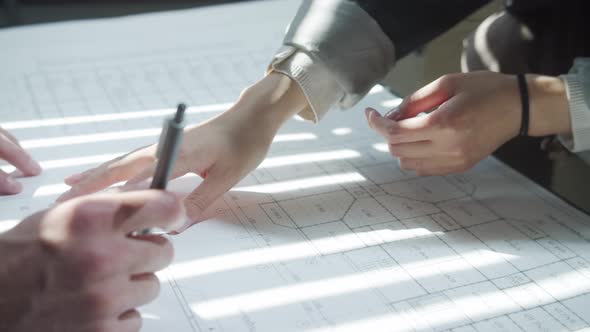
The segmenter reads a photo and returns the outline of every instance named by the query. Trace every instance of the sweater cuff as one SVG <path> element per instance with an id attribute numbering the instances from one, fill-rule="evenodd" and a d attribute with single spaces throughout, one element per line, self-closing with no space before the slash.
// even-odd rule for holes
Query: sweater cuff
<path id="1" fill-rule="evenodd" d="M 395 57 L 394 46 L 375 19 L 359 6 L 356 2 L 347 0 L 303 0 L 297 13 L 288 28 L 283 41 L 283 45 L 292 47 L 305 54 L 315 64 L 314 69 L 321 68 L 322 76 L 331 82 L 331 86 L 337 86 L 343 93 L 337 101 L 341 109 L 350 108 L 369 92 L 371 88 L 385 77 L 393 65 Z M 320 89 L 324 89 L 322 85 L 317 85 Z"/>
<path id="2" fill-rule="evenodd" d="M 307 54 L 291 46 L 283 46 L 275 55 L 268 69 L 288 76 L 296 82 L 302 90 L 308 102 L 308 106 L 303 109 L 298 115 L 304 119 L 315 123 L 319 122 L 329 110 L 344 94 L 343 90 L 334 79 L 326 67 L 317 61 L 315 61 Z"/>
<path id="3" fill-rule="evenodd" d="M 578 152 L 586 150 L 590 150 L 590 111 L 585 100 L 583 87 L 576 74 L 561 75 L 560 77 L 566 85 L 566 91 L 568 100 L 572 134 L 564 135 L 559 135 L 558 137 L 562 144 L 569 150 L 573 152 Z"/>

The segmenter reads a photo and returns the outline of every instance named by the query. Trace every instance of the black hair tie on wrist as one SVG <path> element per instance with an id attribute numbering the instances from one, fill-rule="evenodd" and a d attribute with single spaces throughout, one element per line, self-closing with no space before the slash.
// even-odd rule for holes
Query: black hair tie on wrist
<path id="1" fill-rule="evenodd" d="M 521 125 L 519 133 L 520 136 L 528 136 L 529 122 L 529 97 L 527 84 L 526 79 L 524 74 L 517 74 L 517 78 L 520 94 L 522 107 L 521 118 Z"/>

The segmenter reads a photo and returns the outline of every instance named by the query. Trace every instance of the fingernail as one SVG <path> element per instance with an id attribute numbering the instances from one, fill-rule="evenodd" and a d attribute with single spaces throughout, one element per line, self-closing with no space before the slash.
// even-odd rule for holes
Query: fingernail
<path id="1" fill-rule="evenodd" d="M 69 199 L 72 194 L 71 190 L 69 190 L 65 192 L 56 199 L 56 202 L 60 202 L 60 203 L 65 201 Z"/>
<path id="2" fill-rule="evenodd" d="M 390 119 L 393 120 L 397 120 L 401 113 L 399 107 L 395 107 L 397 108 L 394 108 L 385 115 L 385 117 Z"/>
<path id="3" fill-rule="evenodd" d="M 186 209 L 183 204 L 182 204 L 175 219 L 171 223 L 165 227 L 166 231 L 171 232 L 178 232 L 183 229 L 187 228 L 192 222 L 186 213 Z M 175 201 L 170 204 L 176 204 L 176 197 L 172 195 L 169 198 L 173 201 Z"/>
<path id="4" fill-rule="evenodd" d="M 28 165 L 27 166 L 30 171 L 32 175 L 37 175 L 41 173 L 42 169 L 38 162 L 37 162 L 33 159 L 29 159 Z"/>
<path id="5" fill-rule="evenodd" d="M 373 108 L 367 108 L 371 113 L 375 113 L 375 115 L 381 117 L 381 115 L 378 111 Z"/>
<path id="6" fill-rule="evenodd" d="M 169 231 L 178 231 L 191 222 L 191 221 L 186 214 L 187 213 L 181 212 L 183 213 L 180 213 L 176 220 L 173 221 L 167 229 Z"/>
<path id="7" fill-rule="evenodd" d="M 6 192 L 10 193 L 11 194 L 15 194 L 21 192 L 22 188 L 22 186 L 19 182 L 14 179 L 10 177 L 7 177 L 5 180 L 6 186 L 5 188 Z"/>
<path id="8" fill-rule="evenodd" d="M 64 179 L 64 182 L 69 183 L 75 183 L 79 182 L 82 178 L 83 177 L 83 173 L 78 173 L 69 176 Z"/>
<path id="9" fill-rule="evenodd" d="M 179 204 L 179 199 L 173 193 L 165 192 L 160 196 L 159 196 L 157 201 L 153 201 L 168 210 L 173 209 L 178 210 L 176 215 L 174 218 L 165 228 L 168 231 L 176 230 L 183 226 L 187 221 L 186 211 L 183 204 Z M 176 208 L 179 207 L 179 209 Z"/>

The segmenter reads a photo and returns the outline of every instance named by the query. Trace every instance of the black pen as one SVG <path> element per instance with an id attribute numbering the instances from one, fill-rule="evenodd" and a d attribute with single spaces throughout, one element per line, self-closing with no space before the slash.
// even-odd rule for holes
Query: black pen
<path id="1" fill-rule="evenodd" d="M 181 102 L 178 106 L 174 117 L 165 120 L 158 144 L 158 149 L 156 154 L 157 160 L 156 168 L 151 182 L 150 189 L 166 190 L 168 180 L 176 159 L 177 152 L 181 142 L 184 128 L 184 114 L 187 106 Z M 131 233 L 132 236 L 143 235 L 157 235 L 164 234 L 167 232 L 157 229 L 149 228 Z"/>
<path id="2" fill-rule="evenodd" d="M 180 145 L 184 128 L 184 115 L 186 108 L 185 104 L 182 103 L 178 105 L 176 113 L 174 117 L 165 120 L 158 144 L 157 157 L 157 164 L 150 188 L 153 189 L 166 190 L 167 182 L 175 161 L 179 145 Z"/>

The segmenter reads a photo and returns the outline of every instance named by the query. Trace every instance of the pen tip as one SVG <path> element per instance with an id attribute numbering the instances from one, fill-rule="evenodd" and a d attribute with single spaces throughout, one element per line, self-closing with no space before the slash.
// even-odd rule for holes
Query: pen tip
<path id="1" fill-rule="evenodd" d="M 182 122 L 184 118 L 184 114 L 186 109 L 186 105 L 184 103 L 180 103 L 177 108 L 176 115 L 175 113 L 174 121 L 178 123 Z"/>

